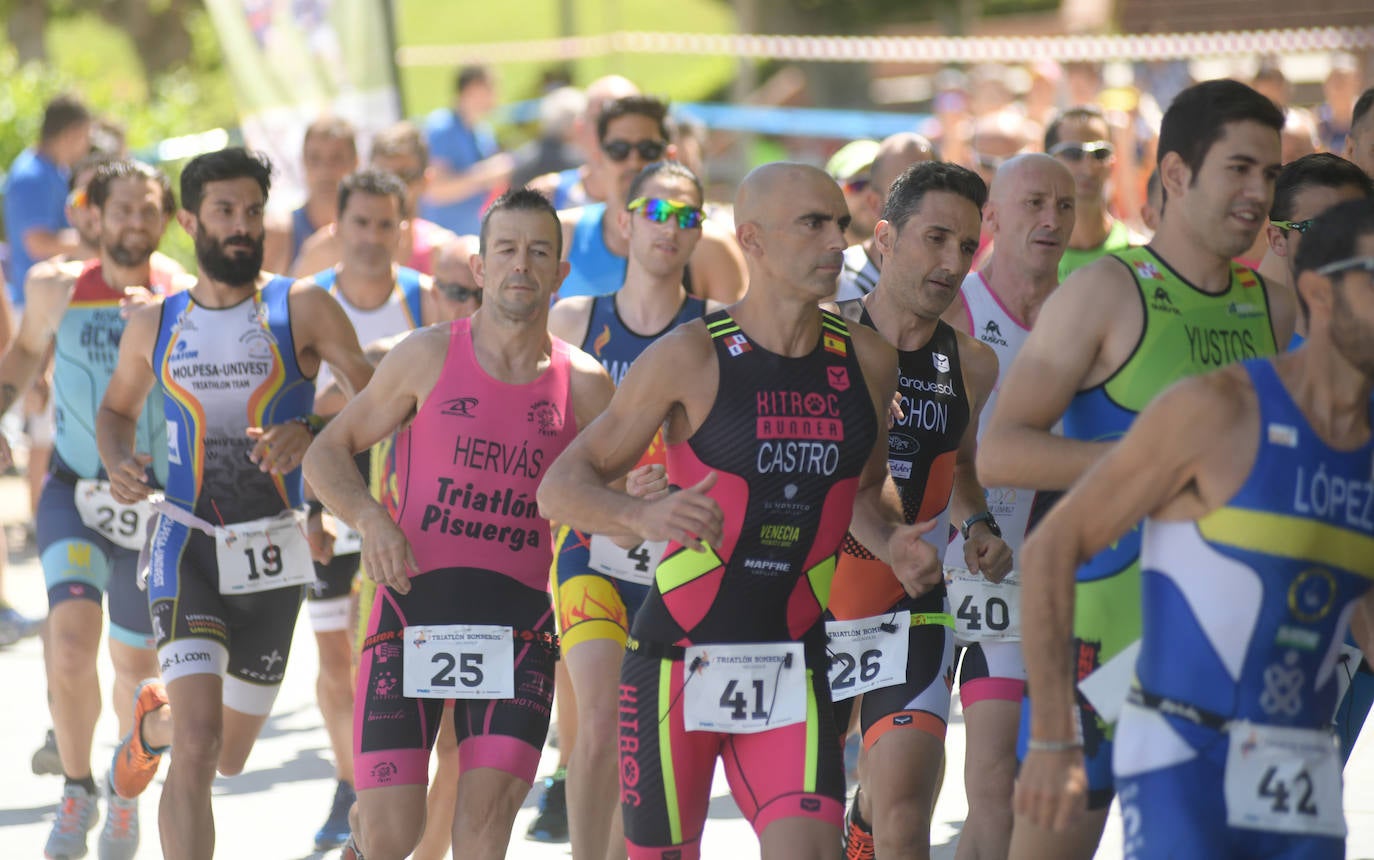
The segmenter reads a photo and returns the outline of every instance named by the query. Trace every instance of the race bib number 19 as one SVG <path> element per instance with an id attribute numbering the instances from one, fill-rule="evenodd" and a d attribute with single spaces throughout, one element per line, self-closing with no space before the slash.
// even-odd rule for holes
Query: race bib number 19
<path id="1" fill-rule="evenodd" d="M 514 699 L 514 641 L 511 627 L 490 625 L 406 626 L 403 636 L 403 695 L 413 698 L 474 699 Z"/>
<path id="2" fill-rule="evenodd" d="M 909 642 L 910 611 L 903 611 L 892 614 L 848 621 L 826 621 L 830 658 L 829 677 L 833 701 L 840 701 L 873 690 L 902 683 L 906 680 Z"/>
<path id="3" fill-rule="evenodd" d="M 1333 737 L 1328 732 L 1268 726 L 1240 722 L 1232 725 L 1229 731 L 1230 743 L 1224 779 L 1228 824 L 1235 827 L 1273 832 L 1343 838 L 1346 834 L 1342 805 L 1342 780 L 1341 763 Z"/>
<path id="4" fill-rule="evenodd" d="M 685 649 L 683 698 L 685 728 L 689 731 L 707 731 L 742 734 L 761 732 L 805 721 L 807 714 L 807 679 L 802 645 L 798 643 L 746 643 L 742 644 L 693 646 Z"/>
<path id="5" fill-rule="evenodd" d="M 219 571 L 220 592 L 227 595 L 251 593 L 310 584 L 315 577 L 309 546 L 303 530 L 304 514 L 293 511 L 289 515 L 216 529 L 216 555 Z"/>

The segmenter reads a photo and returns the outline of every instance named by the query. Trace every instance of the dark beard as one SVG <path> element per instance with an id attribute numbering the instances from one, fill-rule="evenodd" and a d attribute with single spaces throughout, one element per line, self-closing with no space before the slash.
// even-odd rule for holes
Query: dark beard
<path id="1" fill-rule="evenodd" d="M 225 252 L 223 243 L 206 235 L 203 229 L 199 229 L 195 238 L 195 249 L 198 262 L 202 272 L 213 280 L 232 286 L 245 286 L 253 284 L 260 274 L 264 256 L 264 237 L 248 238 L 252 245 L 251 252 L 246 256 L 231 255 Z"/>
<path id="2" fill-rule="evenodd" d="M 132 250 L 120 244 L 113 244 L 105 247 L 105 251 L 113 262 L 123 267 L 136 267 L 145 264 L 151 256 L 153 249 L 149 249 L 145 252 Z"/>

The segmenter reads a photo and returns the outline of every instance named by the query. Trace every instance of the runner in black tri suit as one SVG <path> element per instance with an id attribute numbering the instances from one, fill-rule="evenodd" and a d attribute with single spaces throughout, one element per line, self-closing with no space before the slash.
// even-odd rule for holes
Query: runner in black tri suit
<path id="1" fill-rule="evenodd" d="M 876 334 L 817 307 L 836 287 L 848 218 L 841 192 L 824 173 L 798 164 L 769 164 L 749 174 L 736 201 L 737 236 L 749 263 L 751 288 L 742 302 L 665 335 L 635 362 L 608 409 L 552 466 L 539 490 L 542 511 L 584 531 L 670 542 L 629 640 L 618 697 L 622 810 L 630 858 L 697 858 L 715 760 L 723 756 L 734 796 L 762 840 L 764 855 L 804 858 L 838 857 L 843 809 L 843 771 L 830 703 L 821 617 L 828 603 L 837 555 L 847 527 L 890 561 L 910 594 L 922 594 L 941 580 L 934 549 L 920 539 L 934 524 L 906 526 L 886 471 L 886 447 L 877 443 L 896 381 L 896 355 Z M 647 502 L 607 488 L 607 482 L 630 470 L 664 422 L 668 474 L 683 489 Z"/>
<path id="2" fill-rule="evenodd" d="M 997 579 L 1010 571 L 1011 553 L 998 534 L 973 468 L 979 412 L 997 376 L 997 358 L 991 349 L 939 319 L 956 296 L 976 250 L 987 188 L 975 173 L 951 164 L 930 161 L 909 168 L 893 183 L 873 242 L 885 263 L 875 290 L 864 298 L 840 303 L 846 317 L 876 330 L 898 349 L 900 412 L 889 429 L 888 466 L 900 494 L 907 522 L 935 520 L 931 546 L 942 555 L 951 522 L 964 525 L 969 566 Z M 953 670 L 953 620 L 943 584 L 918 597 L 908 596 L 890 569 L 851 534 L 843 544 L 831 599 L 831 683 L 840 730 L 848 726 L 855 695 L 861 694 L 862 751 L 858 767 L 863 790 L 856 794 L 847 829 L 847 858 L 872 858 L 876 849 L 885 856 L 928 857 L 931 814 L 939 786 Z"/>

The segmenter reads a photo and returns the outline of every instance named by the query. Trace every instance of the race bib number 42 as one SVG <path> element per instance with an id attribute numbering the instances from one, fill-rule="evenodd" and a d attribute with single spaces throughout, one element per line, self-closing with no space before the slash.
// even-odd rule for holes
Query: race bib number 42
<path id="1" fill-rule="evenodd" d="M 692 646 L 685 649 L 683 698 L 685 728 L 689 731 L 707 731 L 740 734 L 757 733 L 805 721 L 807 714 L 807 678 L 802 645 L 798 643 L 743 643 L 743 644 Z"/>
<path id="2" fill-rule="evenodd" d="M 830 657 L 829 678 L 833 701 L 840 701 L 872 690 L 903 683 L 906 679 L 909 642 L 910 611 L 903 611 L 892 614 L 848 621 L 826 621 Z"/>
<path id="3" fill-rule="evenodd" d="M 285 515 L 216 529 L 216 554 L 219 571 L 220 592 L 227 595 L 244 594 L 310 584 L 315 578 L 308 542 L 303 529 L 304 513 L 289 510 Z"/>
<path id="4" fill-rule="evenodd" d="M 116 545 L 127 549 L 141 550 L 145 542 L 147 524 L 152 512 L 151 506 L 145 502 L 132 505 L 125 505 L 113 499 L 108 482 L 88 479 L 76 481 L 74 500 L 79 515 L 84 525 L 102 535 Z"/>
<path id="5" fill-rule="evenodd" d="M 413 698 L 476 699 L 514 699 L 514 642 L 512 627 L 489 625 L 406 626 L 403 636 L 403 695 Z"/>
<path id="6" fill-rule="evenodd" d="M 1273 832 L 1343 838 L 1346 834 L 1342 805 L 1342 780 L 1341 763 L 1333 737 L 1324 731 L 1267 726 L 1241 722 L 1232 725 L 1229 731 L 1230 743 L 1224 778 L 1224 787 L 1228 824 L 1235 827 Z"/>
<path id="7" fill-rule="evenodd" d="M 947 592 L 955 619 L 955 634 L 958 639 L 966 641 L 1019 641 L 1021 637 L 1020 614 L 1020 582 L 1011 578 L 995 584 L 962 568 L 946 567 Z"/>

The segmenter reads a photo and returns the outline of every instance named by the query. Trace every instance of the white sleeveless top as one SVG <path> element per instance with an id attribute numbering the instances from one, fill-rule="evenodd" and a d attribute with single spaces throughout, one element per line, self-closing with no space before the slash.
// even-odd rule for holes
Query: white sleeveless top
<path id="1" fill-rule="evenodd" d="M 365 349 L 370 343 L 409 331 L 418 326 L 420 322 L 411 320 L 404 293 L 399 284 L 395 285 L 391 293 L 383 304 L 373 309 L 362 309 L 352 305 L 335 283 L 328 290 L 342 308 L 353 325 L 361 346 Z M 332 371 L 328 365 L 322 363 L 316 381 L 317 391 L 324 391 L 333 380 Z"/>
<path id="2" fill-rule="evenodd" d="M 868 256 L 861 243 L 849 247 L 844 251 L 842 268 L 838 281 L 837 293 L 835 301 L 840 302 L 853 299 L 861 298 L 871 292 L 876 286 L 880 273 L 878 268 Z"/>

